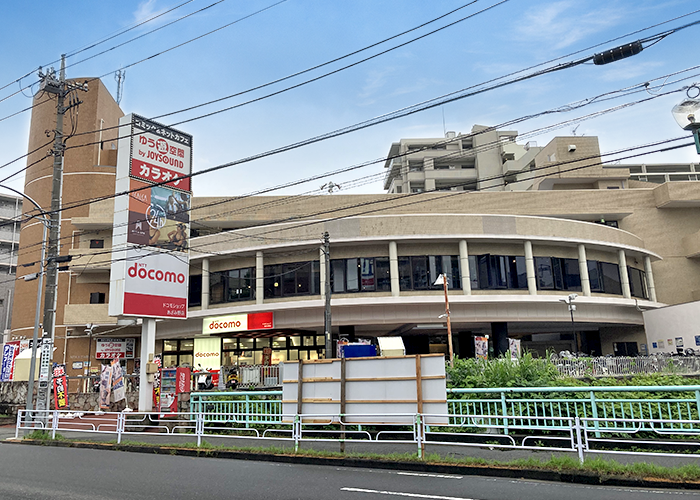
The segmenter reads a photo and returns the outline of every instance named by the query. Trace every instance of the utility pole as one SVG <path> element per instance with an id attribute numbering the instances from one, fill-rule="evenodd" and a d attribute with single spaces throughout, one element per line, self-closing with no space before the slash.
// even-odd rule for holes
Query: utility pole
<path id="1" fill-rule="evenodd" d="M 43 322 L 43 330 L 45 338 L 42 346 L 41 367 L 37 397 L 37 410 L 47 410 L 50 388 L 49 377 L 55 333 L 55 321 L 57 301 L 58 275 L 58 263 L 71 261 L 69 257 L 59 257 L 63 162 L 65 146 L 65 141 L 63 133 L 63 121 L 66 110 L 83 103 L 76 98 L 71 101 L 68 107 L 65 106 L 65 98 L 72 92 L 76 90 L 87 91 L 87 81 L 83 84 L 69 83 L 65 82 L 65 54 L 62 54 L 59 78 L 55 79 L 55 72 L 51 70 L 45 74 L 40 72 L 39 76 L 41 80 L 40 91 L 57 96 L 56 113 L 56 125 L 53 151 L 53 169 L 48 249 L 48 256 L 46 266 L 46 281 Z"/>
<path id="2" fill-rule="evenodd" d="M 330 261 L 330 246 L 329 233 L 324 231 L 323 236 L 324 267 L 325 269 L 325 300 L 324 323 L 325 345 L 325 358 L 328 359 L 334 357 L 332 350 L 331 321 L 331 287 L 330 280 L 331 276 Z"/>

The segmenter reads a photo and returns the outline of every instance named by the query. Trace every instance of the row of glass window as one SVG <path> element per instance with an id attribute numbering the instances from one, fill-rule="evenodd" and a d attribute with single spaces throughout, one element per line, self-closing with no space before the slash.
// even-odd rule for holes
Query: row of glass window
<path id="1" fill-rule="evenodd" d="M 325 348 L 325 336 L 304 335 L 302 336 L 286 336 L 267 338 L 222 338 L 222 364 L 228 366 L 237 364 L 242 365 L 262 364 L 263 349 L 268 347 L 272 349 L 272 361 L 274 365 L 284 361 L 318 359 L 319 355 Z M 163 347 L 163 366 L 193 366 L 194 339 L 183 339 L 181 340 L 164 340 Z"/>
<path id="2" fill-rule="evenodd" d="M 387 292 L 391 290 L 389 257 L 331 259 L 331 288 L 333 293 L 371 292 L 376 291 Z M 446 274 L 449 289 L 461 289 L 461 268 L 459 256 L 455 255 L 398 257 L 399 285 L 401 291 L 438 289 L 443 286 L 433 284 L 440 274 Z M 506 289 L 527 289 L 527 276 L 524 256 L 485 255 L 469 255 L 469 266 L 471 288 L 475 290 Z M 264 266 L 264 298 L 270 298 L 320 294 L 320 261 Z M 538 290 L 582 291 L 578 260 L 553 257 L 535 257 L 534 261 Z M 255 299 L 255 267 L 213 273 L 210 277 L 210 303 L 215 304 Z M 623 294 L 618 264 L 587 260 L 591 291 L 616 295 Z M 645 300 L 648 296 L 644 271 L 628 266 L 631 295 Z M 201 305 L 201 274 L 190 278 L 190 306 Z"/>

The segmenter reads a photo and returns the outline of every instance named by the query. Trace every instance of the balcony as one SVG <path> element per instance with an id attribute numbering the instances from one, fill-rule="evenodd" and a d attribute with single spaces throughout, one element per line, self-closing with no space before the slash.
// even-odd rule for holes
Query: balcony
<path id="1" fill-rule="evenodd" d="M 68 304 L 64 306 L 64 318 L 63 323 L 67 326 L 84 326 L 90 323 L 98 325 L 116 325 L 117 321 L 117 317 L 112 317 L 108 315 L 108 304 Z"/>

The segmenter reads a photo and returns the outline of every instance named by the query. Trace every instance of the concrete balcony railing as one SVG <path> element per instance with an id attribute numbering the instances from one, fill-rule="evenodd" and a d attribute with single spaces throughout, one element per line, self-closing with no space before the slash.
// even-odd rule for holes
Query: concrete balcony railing
<path id="1" fill-rule="evenodd" d="M 109 248 L 97 249 L 76 248 L 69 250 L 69 255 L 74 256 L 69 266 L 75 270 L 80 270 L 80 272 L 102 272 L 110 270 L 112 256 Z"/>
<path id="2" fill-rule="evenodd" d="M 67 326 L 84 326 L 89 323 L 101 325 L 108 324 L 117 324 L 117 318 L 108 315 L 108 304 L 68 304 L 64 306 L 64 324 Z"/>

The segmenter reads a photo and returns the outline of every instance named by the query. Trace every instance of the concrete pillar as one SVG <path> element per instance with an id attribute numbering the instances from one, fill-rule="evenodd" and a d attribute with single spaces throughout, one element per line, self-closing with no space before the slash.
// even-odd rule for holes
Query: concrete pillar
<path id="1" fill-rule="evenodd" d="M 393 297 L 398 297 L 400 294 L 399 269 L 398 264 L 398 256 L 397 243 L 394 241 L 389 241 L 390 274 L 391 292 Z"/>
<path id="2" fill-rule="evenodd" d="M 587 261 L 585 245 L 579 243 L 578 248 L 578 258 L 582 290 L 583 296 L 591 296 L 590 278 L 589 277 Z"/>
<path id="3" fill-rule="evenodd" d="M 149 412 L 153 410 L 153 381 L 148 381 L 149 377 L 146 372 L 147 366 L 147 362 L 153 360 L 155 348 L 156 328 L 156 320 L 153 318 L 143 318 L 142 324 L 140 357 L 141 361 L 140 366 L 139 403 L 138 410 L 141 412 Z"/>
<path id="4" fill-rule="evenodd" d="M 644 256 L 644 264 L 646 277 L 648 296 L 650 301 L 656 302 L 657 301 L 651 263 L 651 260 L 649 256 Z"/>
<path id="5" fill-rule="evenodd" d="M 629 279 L 627 268 L 626 256 L 624 250 L 620 249 L 618 252 L 618 263 L 623 297 L 629 299 L 631 298 L 631 293 Z"/>
<path id="6" fill-rule="evenodd" d="M 256 291 L 255 295 L 256 299 L 256 304 L 263 304 L 264 300 L 264 260 L 262 251 L 256 251 Z"/>
<path id="7" fill-rule="evenodd" d="M 204 258 L 202 261 L 202 279 L 201 302 L 201 309 L 204 310 L 209 308 L 210 300 L 210 276 L 209 265 L 210 263 L 209 258 Z"/>
<path id="8" fill-rule="evenodd" d="M 463 294 L 467 295 L 471 295 L 471 284 L 469 262 L 468 246 L 466 240 L 459 240 L 459 250 L 461 269 L 461 282 Z"/>
<path id="9" fill-rule="evenodd" d="M 525 259 L 528 290 L 530 295 L 537 295 L 537 284 L 534 261 L 532 245 L 530 240 L 524 242 Z"/>
<path id="10" fill-rule="evenodd" d="M 323 247 L 319 248 L 320 272 L 320 287 L 321 299 L 325 301 L 326 289 L 325 285 L 326 283 L 326 275 L 325 256 Z"/>
<path id="11" fill-rule="evenodd" d="M 509 350 L 507 322 L 491 322 L 491 338 L 493 342 L 494 350 L 494 354 L 497 356 L 507 353 Z"/>

